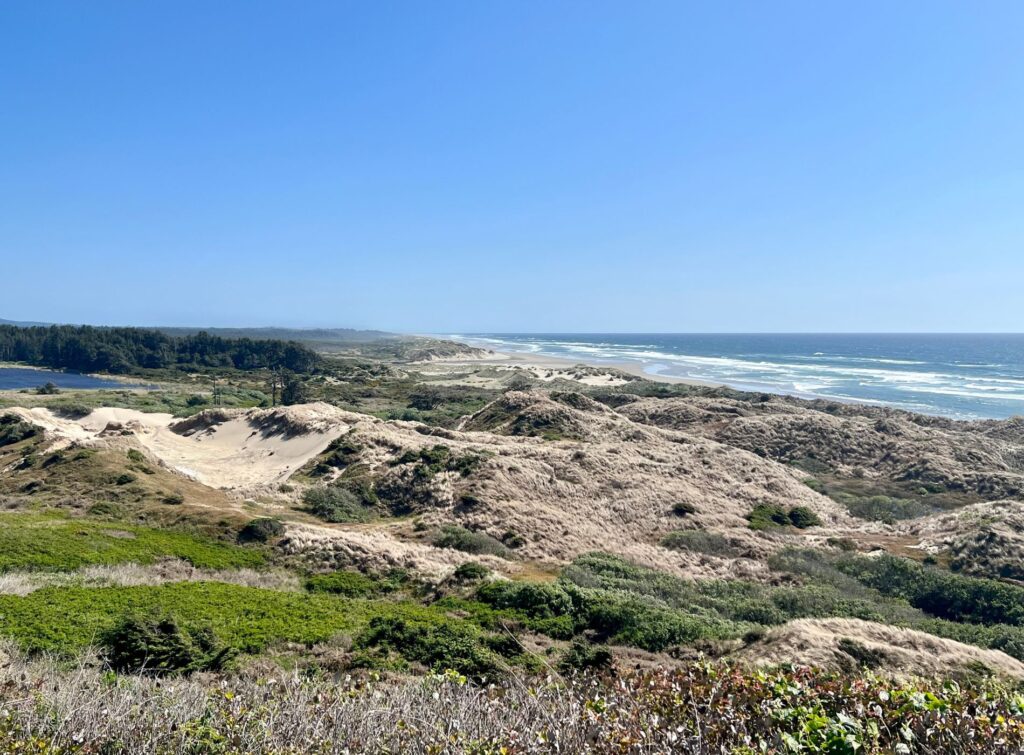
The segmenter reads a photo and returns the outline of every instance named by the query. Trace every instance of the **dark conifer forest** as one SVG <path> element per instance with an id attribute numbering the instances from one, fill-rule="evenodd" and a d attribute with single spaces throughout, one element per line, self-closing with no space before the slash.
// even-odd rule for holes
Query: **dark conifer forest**
<path id="1" fill-rule="evenodd" d="M 135 328 L 102 328 L 86 326 L 19 327 L 0 324 L 0 361 L 16 361 L 47 368 L 126 374 L 143 369 L 177 369 L 230 368 L 243 370 L 264 369 L 285 369 L 297 372 L 308 372 L 316 367 L 320 358 L 314 351 L 298 343 L 280 340 L 256 340 L 245 338 L 221 338 L 204 332 L 180 337 L 171 336 L 156 330 Z"/>

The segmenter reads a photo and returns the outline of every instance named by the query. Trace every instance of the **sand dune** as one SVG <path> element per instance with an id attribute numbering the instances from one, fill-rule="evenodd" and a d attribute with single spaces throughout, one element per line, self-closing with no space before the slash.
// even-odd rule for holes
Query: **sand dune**
<path id="1" fill-rule="evenodd" d="M 12 410 L 25 419 L 44 428 L 58 447 L 69 443 L 102 444 L 128 437 L 133 439 L 156 460 L 171 469 L 211 487 L 232 489 L 271 484 L 285 479 L 326 448 L 329 442 L 350 428 L 349 414 L 326 404 L 310 404 L 303 406 L 256 410 L 209 410 L 187 420 L 176 420 L 169 414 L 145 413 L 129 409 L 100 408 L 79 419 L 63 418 L 44 408 Z"/>
<path id="2" fill-rule="evenodd" d="M 763 639 L 748 646 L 737 654 L 739 658 L 762 665 L 793 663 L 827 669 L 859 667 L 864 659 L 854 657 L 866 650 L 880 661 L 879 672 L 890 676 L 935 676 L 957 671 L 976 674 L 983 667 L 1004 676 L 1024 679 L 1024 664 L 1001 651 L 979 648 L 952 640 L 937 637 L 919 631 L 859 620 L 833 618 L 829 619 L 799 619 L 769 631 Z"/>

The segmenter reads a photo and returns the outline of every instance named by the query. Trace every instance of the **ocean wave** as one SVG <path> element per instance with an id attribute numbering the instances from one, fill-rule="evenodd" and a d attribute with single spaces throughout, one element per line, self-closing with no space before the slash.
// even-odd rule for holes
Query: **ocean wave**
<path id="1" fill-rule="evenodd" d="M 702 341 L 697 353 L 679 353 L 691 344 L 686 338 L 668 336 L 662 341 L 644 339 L 645 343 L 614 343 L 607 337 L 590 341 L 581 338 L 505 337 L 492 335 L 459 337 L 494 349 L 593 362 L 634 362 L 647 373 L 728 385 L 741 390 L 764 391 L 835 400 L 882 405 L 954 417 L 1010 416 L 1024 399 L 1024 364 L 1010 367 L 981 359 L 956 361 L 946 354 L 932 362 L 895 354 L 885 356 L 849 354 L 821 351 L 810 354 L 798 353 L 781 337 L 771 336 L 761 345 L 748 339 L 734 342 L 746 351 L 716 354 L 699 351 L 714 349 L 718 346 Z"/>
<path id="2" fill-rule="evenodd" d="M 1024 401 L 1024 393 L 1018 394 L 1008 394 L 1004 393 L 997 395 L 990 393 L 968 390 L 964 390 L 955 386 L 895 386 L 896 390 L 962 397 L 967 398 L 990 399 L 996 399 L 1000 401 Z"/>

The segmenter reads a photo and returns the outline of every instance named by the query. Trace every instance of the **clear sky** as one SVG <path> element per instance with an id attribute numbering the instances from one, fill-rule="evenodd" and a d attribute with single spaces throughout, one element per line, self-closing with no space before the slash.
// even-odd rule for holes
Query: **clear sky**
<path id="1" fill-rule="evenodd" d="M 425 332 L 512 331 L 1024 331 L 1024 2 L 786 2 L 566 2 L 523 0 L 446 2 L 52 1 L 0 5 L 0 318 L 112 324 L 346 326 Z"/>

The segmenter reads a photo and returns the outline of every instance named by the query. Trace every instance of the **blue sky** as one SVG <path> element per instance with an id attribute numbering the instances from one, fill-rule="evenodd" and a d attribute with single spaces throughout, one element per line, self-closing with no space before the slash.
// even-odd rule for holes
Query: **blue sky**
<path id="1" fill-rule="evenodd" d="M 422 332 L 523 331 L 1024 331 L 1024 4 L 1017 2 L 456 2 L 93 2 L 5 2 L 0 10 L 0 318 L 120 324 L 351 326 Z"/>

